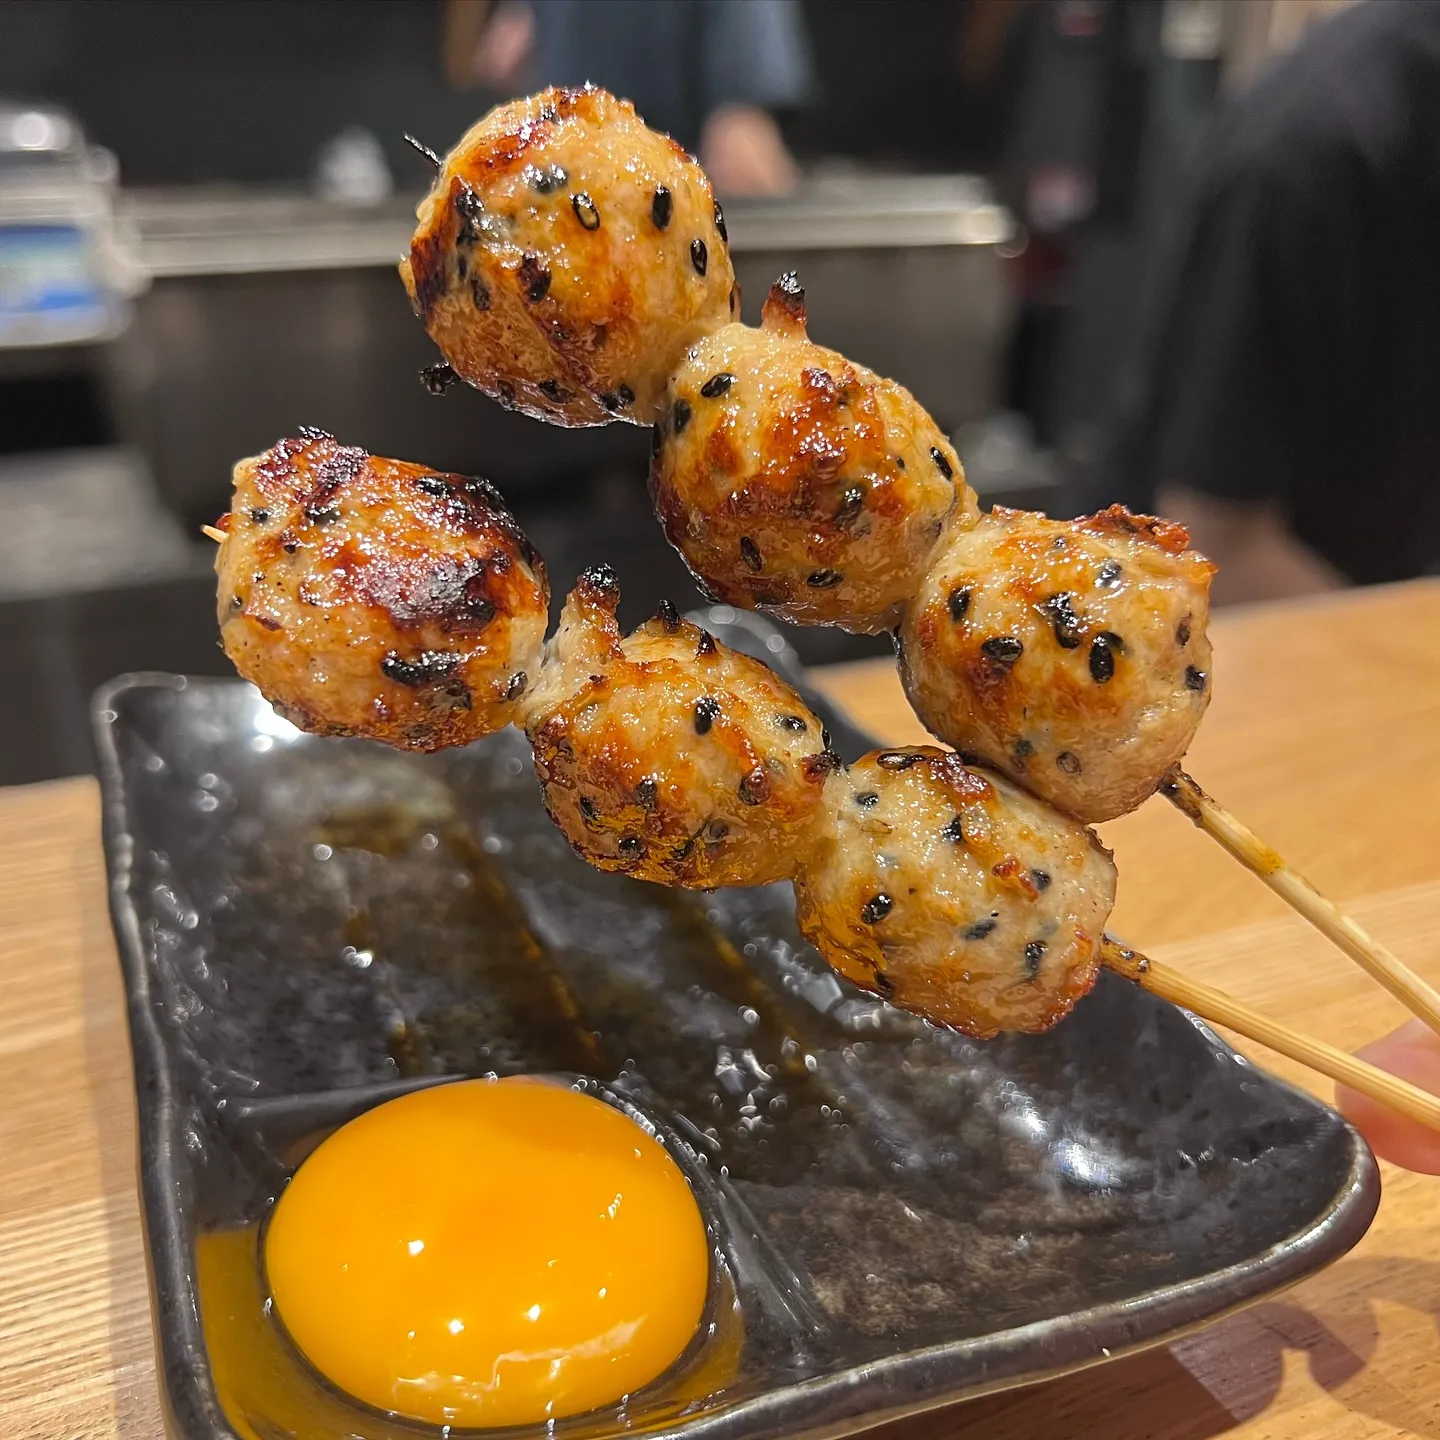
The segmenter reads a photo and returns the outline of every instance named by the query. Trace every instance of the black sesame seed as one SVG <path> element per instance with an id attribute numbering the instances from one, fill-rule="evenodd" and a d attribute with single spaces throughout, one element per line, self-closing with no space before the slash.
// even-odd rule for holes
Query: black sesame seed
<path id="1" fill-rule="evenodd" d="M 282 548 L 286 554 L 294 554 L 298 549 L 298 542 L 291 540 L 282 540 Z"/>
<path id="2" fill-rule="evenodd" d="M 742 802 L 749 806 L 758 806 L 766 800 L 770 793 L 770 784 L 769 777 L 764 767 L 760 766 L 740 780 L 738 787 L 738 795 Z"/>
<path id="3" fill-rule="evenodd" d="M 1078 756 L 1070 751 L 1066 750 L 1058 753 L 1056 759 L 1057 766 L 1065 773 L 1072 775 L 1080 774 L 1082 768 L 1082 764 Z"/>
<path id="4" fill-rule="evenodd" d="M 942 828 L 941 834 L 943 838 L 954 843 L 965 843 L 962 818 L 958 814 Z"/>
<path id="5" fill-rule="evenodd" d="M 894 899 L 886 893 L 880 892 L 867 901 L 862 910 L 862 921 L 868 925 L 875 925 L 889 914 L 894 907 Z"/>
<path id="6" fill-rule="evenodd" d="M 1179 622 L 1176 631 L 1176 642 L 1178 647 L 1183 648 L 1189 644 L 1191 637 L 1191 622 L 1188 616 Z"/>
<path id="7" fill-rule="evenodd" d="M 971 592 L 968 588 L 958 587 L 950 592 L 947 602 L 948 611 L 951 619 L 957 623 L 964 619 L 970 607 L 971 601 Z"/>
<path id="8" fill-rule="evenodd" d="M 691 242 L 690 255 L 693 267 L 697 273 L 702 276 L 706 274 L 708 263 L 708 251 L 703 240 L 697 238 Z"/>
<path id="9" fill-rule="evenodd" d="M 1101 588 L 1111 588 L 1117 583 L 1122 572 L 1122 566 L 1118 561 L 1111 559 L 1104 562 L 1097 573 L 1096 580 L 1097 586 Z"/>
<path id="10" fill-rule="evenodd" d="M 652 777 L 646 777 L 639 782 L 635 788 L 635 800 L 640 807 L 646 810 L 650 810 L 654 808 L 657 796 L 657 781 Z"/>
<path id="11" fill-rule="evenodd" d="M 676 436 L 681 434 L 689 422 L 692 412 L 691 407 L 688 402 L 683 399 L 676 399 L 673 408 L 673 429 Z"/>
<path id="12" fill-rule="evenodd" d="M 807 730 L 807 724 L 803 717 L 792 714 L 784 714 L 777 717 L 777 724 L 788 731 L 799 733 Z"/>
<path id="13" fill-rule="evenodd" d="M 741 536 L 739 543 L 739 548 L 742 559 L 747 567 L 752 571 L 757 572 L 761 570 L 763 563 L 763 558 L 759 549 L 754 540 L 748 536 Z"/>
<path id="14" fill-rule="evenodd" d="M 579 807 L 584 818 L 588 821 L 596 821 L 599 817 L 599 813 L 593 801 L 588 796 L 581 796 L 579 803 Z"/>
<path id="15" fill-rule="evenodd" d="M 1187 666 L 1185 674 L 1185 682 L 1187 689 L 1197 692 L 1204 692 L 1207 682 L 1207 673 L 1193 666 Z"/>
<path id="16" fill-rule="evenodd" d="M 1012 749 L 1012 761 L 1018 769 L 1025 769 L 1029 758 L 1033 755 L 1035 747 L 1027 738 L 1021 737 L 1016 740 Z"/>
<path id="17" fill-rule="evenodd" d="M 573 392 L 562 386 L 557 380 L 547 379 L 539 382 L 538 388 L 548 399 L 557 404 L 564 404 L 573 398 Z"/>
<path id="18" fill-rule="evenodd" d="M 1115 653 L 1123 649 L 1123 640 L 1112 632 L 1102 632 L 1093 638 L 1089 653 L 1089 667 L 1092 677 L 1097 684 L 1107 683 L 1115 674 Z"/>
<path id="19" fill-rule="evenodd" d="M 896 455 L 895 458 L 895 462 L 899 470 L 904 471 L 906 470 L 906 462 L 902 456 Z"/>
<path id="20" fill-rule="evenodd" d="M 711 697 L 702 697 L 695 705 L 693 715 L 693 723 L 696 734 L 702 736 L 710 732 L 714 721 L 721 715 L 721 708 L 718 702 Z"/>
<path id="21" fill-rule="evenodd" d="M 413 687 L 435 682 L 451 674 L 459 663 L 457 656 L 443 652 L 425 651 L 413 660 L 406 660 L 391 650 L 380 662 L 380 669 L 386 677 L 402 685 Z"/>
<path id="22" fill-rule="evenodd" d="M 618 593 L 620 584 L 617 572 L 609 564 L 601 563 L 586 568 L 578 578 L 587 588 L 604 594 Z"/>
<path id="23" fill-rule="evenodd" d="M 918 753 L 891 750 L 880 753 L 876 758 L 875 763 L 884 769 L 895 772 L 903 771 L 920 762 L 925 757 Z"/>
<path id="24" fill-rule="evenodd" d="M 251 521 L 257 525 L 263 525 L 268 522 L 270 515 L 268 510 L 258 507 L 250 509 L 248 513 Z"/>
<path id="25" fill-rule="evenodd" d="M 419 372 L 419 378 L 424 388 L 432 395 L 441 395 L 454 383 L 458 376 L 446 361 L 422 368 Z"/>
<path id="26" fill-rule="evenodd" d="M 601 223 L 600 215 L 596 205 L 589 193 L 581 192 L 572 197 L 572 208 L 582 228 L 592 232 L 598 229 Z"/>
<path id="27" fill-rule="evenodd" d="M 717 649 L 717 643 L 713 635 L 708 632 L 702 630 L 697 645 L 696 651 L 697 657 L 707 657 L 715 654 Z"/>
<path id="28" fill-rule="evenodd" d="M 845 489 L 834 517 L 834 523 L 842 528 L 850 525 L 859 515 L 865 501 L 865 490 L 859 486 L 853 486 Z"/>
<path id="29" fill-rule="evenodd" d="M 984 939 L 996 929 L 997 921 L 991 917 L 973 923 L 962 932 L 962 939 L 976 941 Z"/>
<path id="30" fill-rule="evenodd" d="M 731 372 L 720 372 L 708 379 L 701 388 L 700 393 L 704 398 L 711 399 L 717 398 L 728 392 L 734 383 L 736 376 Z"/>
<path id="31" fill-rule="evenodd" d="M 1041 963 L 1047 947 L 1045 942 L 1036 940 L 1026 943 L 1024 953 L 1026 977 L 1033 980 L 1038 977 Z"/>
<path id="32" fill-rule="evenodd" d="M 436 476 L 423 475 L 416 478 L 415 482 L 416 488 L 427 494 L 439 497 L 451 495 L 451 487 L 443 480 Z"/>
<path id="33" fill-rule="evenodd" d="M 1049 888 L 1052 882 L 1052 876 L 1046 871 L 1039 869 L 1032 869 L 1030 875 L 1037 892 L 1042 892 Z"/>
<path id="34" fill-rule="evenodd" d="M 306 506 L 304 512 L 307 519 L 316 526 L 324 526 L 330 524 L 339 519 L 340 515 L 339 507 L 332 505 L 318 505 L 312 504 Z"/>
<path id="35" fill-rule="evenodd" d="M 526 166 L 522 174 L 526 182 L 540 194 L 549 194 L 567 184 L 568 176 L 564 169 L 558 165 L 551 165 L 542 169 L 534 166 Z"/>
<path id="36" fill-rule="evenodd" d="M 633 390 L 626 384 L 622 382 L 615 391 L 602 393 L 599 397 L 601 405 L 608 411 L 613 413 L 627 407 L 633 403 L 635 398 Z M 658 451 L 658 441 L 653 442 L 654 448 Z"/>
<path id="37" fill-rule="evenodd" d="M 722 209 L 718 201 L 715 201 L 713 210 L 715 226 L 723 242 L 728 243 L 728 233 Z"/>
<path id="38" fill-rule="evenodd" d="M 511 677 L 506 689 L 504 697 L 506 701 L 513 701 L 519 697 L 526 687 L 528 680 L 527 673 L 523 670 L 519 670 Z"/>
<path id="39" fill-rule="evenodd" d="M 993 637 L 983 642 L 980 648 L 983 654 L 994 663 L 1008 668 L 1016 663 L 1023 652 L 1023 644 L 1015 637 Z"/>
<path id="40" fill-rule="evenodd" d="M 843 579 L 843 573 L 832 569 L 822 569 L 811 573 L 807 578 L 806 582 L 809 587 L 818 589 L 831 588 L 841 583 Z"/>
<path id="41" fill-rule="evenodd" d="M 831 733 L 828 728 L 822 725 L 821 731 L 822 745 L 826 750 L 832 749 L 832 738 Z"/>
<path id="42" fill-rule="evenodd" d="M 538 303 L 548 294 L 552 281 L 551 273 L 547 265 L 538 255 L 527 253 L 522 258 L 517 273 L 528 299 L 533 303 Z"/>
<path id="43" fill-rule="evenodd" d="M 621 838 L 618 843 L 618 847 L 620 854 L 629 858 L 638 858 L 644 854 L 646 847 L 644 841 L 638 837 L 628 835 Z"/>
<path id="44" fill-rule="evenodd" d="M 471 292 L 474 305 L 477 311 L 488 311 L 491 307 L 491 295 L 481 276 L 477 274 L 471 280 Z"/>
<path id="45" fill-rule="evenodd" d="M 938 447 L 931 447 L 930 452 L 931 457 L 937 467 L 946 479 L 952 479 L 954 473 L 953 468 L 948 458 Z"/>
<path id="46" fill-rule="evenodd" d="M 664 185 L 656 188 L 652 201 L 652 222 L 657 230 L 664 231 L 668 226 L 672 217 L 673 203 L 671 192 Z"/>
<path id="47" fill-rule="evenodd" d="M 856 804 L 865 809 L 873 808 L 879 802 L 879 797 L 878 792 L 872 791 L 858 793 L 855 797 Z"/>
<path id="48" fill-rule="evenodd" d="M 1080 621 L 1073 607 L 1073 595 L 1068 592 L 1059 592 L 1049 597 L 1040 604 L 1039 608 L 1053 624 L 1055 639 L 1060 646 L 1067 649 L 1077 648 L 1082 640 L 1079 631 Z"/>
<path id="49" fill-rule="evenodd" d="M 513 383 L 505 379 L 501 379 L 497 384 L 499 402 L 506 408 L 513 408 L 516 401 L 516 392 Z"/>
<path id="50" fill-rule="evenodd" d="M 652 428 L 651 447 L 652 456 L 658 456 L 663 448 L 665 432 L 661 424 L 657 424 Z"/>

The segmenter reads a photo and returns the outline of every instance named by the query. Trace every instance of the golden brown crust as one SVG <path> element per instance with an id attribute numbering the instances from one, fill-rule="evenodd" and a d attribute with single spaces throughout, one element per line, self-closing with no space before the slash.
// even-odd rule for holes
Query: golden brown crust
<path id="1" fill-rule="evenodd" d="M 984 1039 L 1002 1030 L 1036 1032 L 1056 1024 L 1092 986 L 1098 970 L 1100 938 L 1114 898 L 1115 870 L 1109 855 L 1088 831 L 996 776 L 968 768 L 954 754 L 928 746 L 871 753 L 831 780 L 826 790 L 826 845 L 796 878 L 797 911 L 802 931 L 833 967 L 853 982 L 933 1021 Z"/>
<path id="2" fill-rule="evenodd" d="M 669 407 L 657 430 L 650 475 L 651 495 L 666 534 L 710 593 L 729 604 L 764 609 L 802 624 L 831 624 L 866 633 L 892 628 L 920 582 L 947 518 L 964 525 L 976 512 L 976 502 L 950 443 L 907 390 L 806 339 L 804 293 L 789 275 L 772 286 L 761 329 L 729 324 L 693 347 L 668 386 Z"/>
<path id="3" fill-rule="evenodd" d="M 1089 823 L 1109 819 L 1140 804 L 1187 749 L 1208 703 L 1211 654 L 1206 632 L 1211 564 L 1191 550 L 1184 527 L 1116 507 L 1069 523 L 999 507 L 973 527 L 950 534 L 901 626 L 902 678 L 915 712 L 933 734 L 1009 775 L 1037 795 Z"/>
<path id="4" fill-rule="evenodd" d="M 652 424 L 662 402 L 665 382 L 687 347 L 734 314 L 734 277 L 719 209 L 704 171 L 676 142 L 645 127 L 630 104 L 591 85 L 578 89 L 549 89 L 491 110 L 454 147 L 422 206 L 410 254 L 399 268 L 418 315 L 456 373 L 502 403 L 562 425 L 596 425 L 619 419 Z"/>
<path id="5" fill-rule="evenodd" d="M 298 726 L 316 734 L 369 736 L 403 749 L 430 750 L 467 742 L 510 723 L 542 652 L 549 593 L 543 565 L 489 483 L 371 456 L 311 429 L 235 466 L 232 510 L 221 524 L 228 534 L 217 555 L 222 644 L 239 671 Z"/>
<path id="6" fill-rule="evenodd" d="M 547 677 L 529 703 L 526 722 L 547 810 L 577 852 L 592 865 L 664 884 L 698 888 L 766 883 L 789 877 L 809 851 L 825 779 L 840 762 L 830 753 L 819 721 L 788 686 L 763 665 L 721 645 L 669 609 L 622 640 L 613 618 L 619 590 L 609 572 L 590 572 L 568 600 L 560 631 L 551 643 Z"/>

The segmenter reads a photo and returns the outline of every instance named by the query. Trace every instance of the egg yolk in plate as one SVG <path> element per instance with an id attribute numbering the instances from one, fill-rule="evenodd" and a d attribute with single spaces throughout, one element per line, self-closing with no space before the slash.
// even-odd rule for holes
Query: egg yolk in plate
<path id="1" fill-rule="evenodd" d="M 547 1421 L 612 1404 L 664 1373 L 685 1348 L 701 1320 L 709 1279 L 709 1249 L 702 1217 L 682 1172 L 660 1143 L 618 1109 L 555 1082 L 519 1078 L 454 1082 L 418 1091 L 369 1110 L 328 1137 L 301 1165 L 272 1212 L 263 1250 L 274 1311 L 308 1362 L 340 1389 L 372 1406 L 438 1424 L 495 1427 Z"/>

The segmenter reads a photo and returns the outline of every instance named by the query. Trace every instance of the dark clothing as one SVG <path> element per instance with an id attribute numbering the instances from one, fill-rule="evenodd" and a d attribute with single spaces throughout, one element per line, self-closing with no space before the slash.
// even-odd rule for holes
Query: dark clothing
<path id="1" fill-rule="evenodd" d="M 1300 537 L 1358 582 L 1422 574 L 1440 562 L 1440 0 L 1364 0 L 1312 30 L 1299 47 L 1224 110 L 1199 157 L 1191 188 L 1161 265 L 1138 361 L 1127 381 L 1110 480 L 1130 502 L 1144 506 L 1161 483 L 1176 482 L 1219 497 L 1281 503 Z"/>
<path id="2" fill-rule="evenodd" d="M 648 125 L 671 134 L 692 150 L 697 149 L 705 117 L 724 104 L 749 104 L 776 111 L 803 105 L 814 85 L 799 0 L 568 0 L 529 0 L 535 15 L 536 44 L 527 80 L 528 89 L 550 84 L 579 85 L 589 80 L 631 100 Z"/>

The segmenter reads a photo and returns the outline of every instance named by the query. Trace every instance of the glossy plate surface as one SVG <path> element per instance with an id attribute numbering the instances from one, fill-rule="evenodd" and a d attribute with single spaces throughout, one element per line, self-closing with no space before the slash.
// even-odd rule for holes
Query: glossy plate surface
<path id="1" fill-rule="evenodd" d="M 675 1371 L 622 1408 L 559 1423 L 558 1435 L 689 1434 L 731 1439 L 843 1431 L 1150 1345 L 1285 1285 L 1345 1252 L 1367 1228 L 1379 1198 L 1376 1167 L 1359 1136 L 1329 1109 L 1254 1069 L 1183 1013 L 1110 976 L 1052 1034 L 979 1043 L 932 1029 L 839 983 L 796 934 L 788 887 L 690 895 L 600 874 L 575 859 L 542 812 L 523 737 L 511 731 L 463 751 L 424 757 L 301 736 L 242 683 L 145 676 L 116 681 L 96 698 L 113 914 L 126 980 L 139 1095 L 142 1189 L 169 1424 L 186 1439 L 439 1435 L 352 1405 L 313 1379 L 265 1319 L 255 1234 L 283 1178 L 317 1137 L 379 1099 L 448 1076 L 534 1072 L 591 1077 L 598 1092 L 658 1130 L 691 1176 L 716 1242 L 710 1324 Z M 789 657 L 760 621 L 714 610 L 709 627 L 785 669 Z M 845 754 L 866 741 L 811 694 Z"/>

